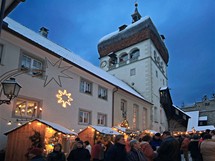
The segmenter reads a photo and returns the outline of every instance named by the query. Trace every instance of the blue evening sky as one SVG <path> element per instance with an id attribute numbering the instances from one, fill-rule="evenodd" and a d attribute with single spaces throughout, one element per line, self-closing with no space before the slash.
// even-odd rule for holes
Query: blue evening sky
<path id="1" fill-rule="evenodd" d="M 208 95 L 210 99 L 215 91 L 215 0 L 138 0 L 138 9 L 143 18 L 145 16 L 150 16 L 159 33 L 164 35 L 166 38 L 165 42 L 169 52 L 168 74 L 169 86 L 172 98 L 174 104 L 178 106 L 191 104 L 201 100 L 204 95 Z M 131 15 L 134 11 L 134 6 L 135 0 L 27 0 L 19 5 L 9 16 L 13 19 L 36 32 L 43 26 L 49 29 L 49 33 L 48 38 L 52 41 L 73 52 L 95 65 L 99 67 L 99 55 L 97 50 L 97 46 L 99 39 L 108 34 L 117 30 L 120 25 L 127 24 L 131 24 Z"/>

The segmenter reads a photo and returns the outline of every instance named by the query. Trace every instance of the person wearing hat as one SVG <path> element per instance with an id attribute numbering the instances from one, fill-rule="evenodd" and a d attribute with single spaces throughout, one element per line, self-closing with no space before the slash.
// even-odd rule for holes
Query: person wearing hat
<path id="1" fill-rule="evenodd" d="M 49 153 L 47 157 L 47 161 L 66 161 L 66 159 L 65 155 L 62 151 L 62 145 L 59 143 L 55 144 L 54 147 L 53 152 Z"/>
<path id="2" fill-rule="evenodd" d="M 90 161 L 91 156 L 89 152 L 89 150 L 85 149 L 83 145 L 83 140 L 82 142 L 81 140 L 77 142 L 77 149 L 72 150 L 67 158 L 67 161 Z"/>
<path id="3" fill-rule="evenodd" d="M 162 142 L 161 135 L 160 133 L 156 133 L 153 137 L 151 141 L 149 143 L 154 151 L 156 151 L 160 146 Z"/>
<path id="4" fill-rule="evenodd" d="M 44 157 L 42 155 L 42 151 L 43 153 L 42 149 L 38 148 L 34 147 L 36 148 L 32 148 L 28 153 L 28 157 L 30 161 L 45 161 Z"/>
<path id="5" fill-rule="evenodd" d="M 144 154 L 141 150 L 140 144 L 138 140 L 134 139 L 130 141 L 130 145 L 131 149 L 127 156 L 127 160 L 130 161 L 147 161 L 147 160 Z"/>

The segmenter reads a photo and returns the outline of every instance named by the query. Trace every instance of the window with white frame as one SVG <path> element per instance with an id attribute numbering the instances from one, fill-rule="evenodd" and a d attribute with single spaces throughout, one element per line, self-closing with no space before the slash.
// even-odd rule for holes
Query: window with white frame
<path id="1" fill-rule="evenodd" d="M 107 116 L 104 114 L 98 113 L 97 124 L 100 125 L 106 126 L 106 122 Z"/>
<path id="2" fill-rule="evenodd" d="M 36 76 L 41 76 L 39 77 L 43 76 L 44 70 L 43 71 L 44 63 L 41 59 L 36 58 L 26 54 L 22 54 L 21 57 L 21 70 L 25 70 L 28 71 L 29 74 Z"/>
<path id="3" fill-rule="evenodd" d="M 90 124 L 91 114 L 91 112 L 90 111 L 80 110 L 79 113 L 79 123 L 82 124 L 88 124 L 86 125 Z"/>
<path id="4" fill-rule="evenodd" d="M 16 98 L 14 102 L 13 117 L 22 118 L 37 118 L 41 115 L 40 114 L 42 111 L 40 105 L 41 107 L 41 103 L 39 101 L 31 99 L 20 98 Z"/>
<path id="5" fill-rule="evenodd" d="M 126 101 L 122 99 L 121 102 L 121 108 L 122 114 L 122 118 L 125 119 L 127 118 L 127 101 Z"/>
<path id="6" fill-rule="evenodd" d="M 3 53 L 3 46 L 4 48 L 3 44 L 0 44 L 0 65 L 2 63 Z"/>
<path id="7" fill-rule="evenodd" d="M 107 98 L 108 90 L 106 88 L 99 86 L 98 91 L 98 97 L 102 99 L 107 100 Z"/>
<path id="8" fill-rule="evenodd" d="M 132 76 L 136 75 L 136 70 L 137 69 L 133 68 L 131 69 L 130 70 L 130 76 Z"/>
<path id="9" fill-rule="evenodd" d="M 133 50 L 130 54 L 130 61 L 134 61 L 138 60 L 138 58 L 140 54 L 140 50 L 138 49 Z"/>
<path id="10" fill-rule="evenodd" d="M 139 110 L 139 106 L 135 104 L 133 106 L 133 129 L 137 129 L 138 127 L 138 123 L 139 117 L 138 116 Z"/>
<path id="11" fill-rule="evenodd" d="M 92 83 L 90 81 L 83 79 L 81 79 L 80 86 L 80 92 L 90 94 L 92 94 Z"/>

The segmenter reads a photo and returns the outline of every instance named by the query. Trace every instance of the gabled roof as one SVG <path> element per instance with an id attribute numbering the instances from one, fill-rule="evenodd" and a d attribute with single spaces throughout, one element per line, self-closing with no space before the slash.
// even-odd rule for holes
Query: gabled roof
<path id="1" fill-rule="evenodd" d="M 142 95 L 141 95 L 124 82 L 111 75 L 103 70 L 95 66 L 89 62 L 83 59 L 79 56 L 68 50 L 56 44 L 48 39 L 33 31 L 27 28 L 8 17 L 7 17 L 3 20 L 7 23 L 7 27 L 3 28 L 6 30 L 10 30 L 8 31 L 14 32 L 19 35 L 25 39 L 42 47 L 50 52 L 53 52 L 57 56 L 62 57 L 74 65 L 92 74 L 121 89 L 128 92 L 133 95 L 141 99 L 146 101 Z"/>
<path id="2" fill-rule="evenodd" d="M 54 129 L 55 130 L 64 134 L 75 135 L 77 136 L 78 134 L 58 124 L 51 122 L 40 119 L 34 119 L 25 123 L 20 126 L 10 130 L 11 131 L 6 132 L 5 135 L 7 135 L 12 132 L 24 126 L 30 122 L 32 122 L 37 121 L 42 123 Z"/>

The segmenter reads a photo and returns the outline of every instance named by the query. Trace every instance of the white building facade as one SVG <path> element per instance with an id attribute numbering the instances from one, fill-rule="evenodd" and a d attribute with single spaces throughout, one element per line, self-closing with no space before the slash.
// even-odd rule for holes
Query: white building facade
<path id="1" fill-rule="evenodd" d="M 119 30 L 112 33 L 103 37 L 99 42 L 98 46 L 98 50 L 100 55 L 100 67 L 104 70 L 125 82 L 139 93 L 150 102 L 153 104 L 153 109 L 150 114 L 151 126 L 153 130 L 159 131 L 163 131 L 168 128 L 167 120 L 163 108 L 161 107 L 159 89 L 162 87 L 168 86 L 167 65 L 169 56 L 166 47 L 162 38 L 157 31 L 150 18 L 148 17 L 141 18 L 141 17 L 136 8 L 134 14 L 132 15 L 133 19 L 133 23 L 130 25 L 124 25 L 119 27 Z"/>

